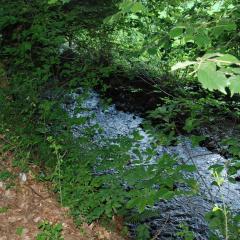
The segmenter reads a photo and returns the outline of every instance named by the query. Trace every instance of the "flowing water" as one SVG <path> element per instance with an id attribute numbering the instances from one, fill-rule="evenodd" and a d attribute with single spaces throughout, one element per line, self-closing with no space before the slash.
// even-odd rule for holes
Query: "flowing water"
<path id="1" fill-rule="evenodd" d="M 231 160 L 226 159 L 219 155 L 211 152 L 203 147 L 193 147 L 188 139 L 180 136 L 179 138 L 180 142 L 178 145 L 165 147 L 161 146 L 156 146 L 156 158 L 166 153 L 178 155 L 179 163 L 196 164 L 197 170 L 194 174 L 195 178 L 200 186 L 200 194 L 196 196 L 183 196 L 177 197 L 169 201 L 161 201 L 154 206 L 154 211 L 159 212 L 158 216 L 143 220 L 148 224 L 155 239 L 179 239 L 173 234 L 178 231 L 181 223 L 188 225 L 195 234 L 197 239 L 208 239 L 208 234 L 209 230 L 204 216 L 206 212 L 210 210 L 216 203 L 220 204 L 224 203 L 229 205 L 237 213 L 240 208 L 240 201 L 238 201 L 240 190 L 239 182 L 235 184 L 228 181 L 226 171 L 221 172 L 224 179 L 223 185 L 219 188 L 211 184 L 214 180 L 209 167 L 214 164 L 227 164 Z M 89 117 L 89 120 L 84 124 L 80 126 L 73 126 L 73 135 L 76 137 L 82 134 L 84 128 L 98 124 L 103 131 L 95 134 L 95 141 L 100 142 L 104 139 L 114 139 L 121 136 L 130 136 L 137 130 L 143 139 L 138 142 L 143 153 L 155 139 L 141 128 L 141 123 L 145 120 L 134 114 L 117 110 L 114 104 L 107 107 L 102 106 L 99 95 L 93 91 L 89 91 L 89 95 L 81 104 L 81 108 L 85 110 L 77 114 L 77 117 Z M 76 100 L 81 94 L 81 90 L 77 92 L 69 95 L 72 100 L 65 104 L 64 107 L 71 117 L 80 103 Z M 137 225 L 128 223 L 129 227 L 134 231 Z M 154 164 L 155 157 L 153 157 L 149 164 Z"/>

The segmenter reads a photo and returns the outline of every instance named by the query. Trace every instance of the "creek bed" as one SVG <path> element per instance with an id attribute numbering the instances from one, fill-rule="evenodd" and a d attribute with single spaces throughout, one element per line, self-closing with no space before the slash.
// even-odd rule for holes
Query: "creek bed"
<path id="1" fill-rule="evenodd" d="M 173 155 L 177 155 L 180 163 L 196 165 L 197 171 L 193 174 L 200 186 L 200 191 L 198 195 L 194 196 L 180 196 L 168 201 L 159 201 L 153 208 L 154 211 L 159 212 L 158 216 L 151 217 L 139 223 L 146 223 L 150 228 L 151 233 L 154 239 L 182 239 L 174 234 L 180 230 L 180 224 L 187 224 L 190 230 L 194 232 L 197 239 L 201 240 L 208 239 L 209 228 L 204 217 L 205 213 L 213 208 L 214 204 L 220 204 L 224 203 L 231 207 L 234 212 L 239 212 L 240 206 L 238 199 L 240 195 L 240 187 L 239 183 L 232 183 L 228 181 L 226 171 L 221 172 L 224 179 L 223 185 L 219 188 L 211 184 L 214 180 L 210 171 L 209 167 L 214 164 L 227 164 L 230 160 L 226 159 L 218 154 L 210 152 L 207 148 L 201 147 L 193 147 L 189 139 L 179 135 L 179 144 L 175 146 L 157 146 L 155 150 L 157 155 L 149 162 L 154 163 L 155 157 L 159 157 L 166 153 Z M 95 133 L 94 141 L 103 144 L 104 139 L 112 140 L 122 136 L 127 136 L 131 137 L 136 130 L 143 138 L 137 142 L 142 153 L 149 147 L 154 140 L 152 136 L 141 128 L 141 124 L 145 120 L 135 114 L 118 110 L 114 104 L 103 108 L 99 94 L 91 90 L 88 95 L 81 104 L 82 111 L 77 114 L 77 117 L 89 117 L 89 119 L 84 125 L 72 127 L 75 138 L 83 133 L 84 128 L 91 126 L 97 125 L 103 130 Z M 78 92 L 67 95 L 72 99 L 63 106 L 72 118 L 75 110 L 80 105 L 77 99 L 82 93 L 80 89 Z M 129 223 L 127 224 L 134 234 L 137 224 Z"/>

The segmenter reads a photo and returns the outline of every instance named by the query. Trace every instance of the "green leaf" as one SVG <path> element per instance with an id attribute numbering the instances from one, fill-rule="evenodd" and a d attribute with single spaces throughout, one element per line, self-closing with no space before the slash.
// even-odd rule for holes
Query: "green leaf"
<path id="1" fill-rule="evenodd" d="M 180 165 L 176 168 L 180 171 L 184 171 L 193 172 L 197 170 L 195 169 L 197 169 L 195 165 Z"/>
<path id="2" fill-rule="evenodd" d="M 176 64 L 172 66 L 171 71 L 174 71 L 179 69 L 183 69 L 191 65 L 193 65 L 197 63 L 196 61 L 187 61 L 183 62 L 179 62 Z"/>
<path id="3" fill-rule="evenodd" d="M 202 31 L 200 31 L 195 37 L 194 35 L 194 40 L 196 44 L 200 47 L 205 47 L 203 48 L 210 46 L 211 44 L 211 40 L 206 32 Z"/>
<path id="4" fill-rule="evenodd" d="M 225 63 L 228 64 L 233 64 L 240 63 L 240 61 L 234 56 L 230 54 L 225 54 L 221 56 L 220 56 L 215 59 L 228 62 L 231 62 L 229 63 Z"/>
<path id="5" fill-rule="evenodd" d="M 30 42 L 23 42 L 20 46 L 21 51 L 24 53 L 31 49 L 32 46 Z"/>
<path id="6" fill-rule="evenodd" d="M 203 136 L 192 135 L 190 138 L 191 142 L 194 147 L 199 145 L 200 142 L 205 140 L 206 138 L 207 137 Z"/>
<path id="7" fill-rule="evenodd" d="M 6 213 L 9 209 L 8 207 L 0 207 L 0 214 Z"/>
<path id="8" fill-rule="evenodd" d="M 151 55 L 156 55 L 158 51 L 158 48 L 154 47 L 150 48 L 146 51 Z"/>
<path id="9" fill-rule="evenodd" d="M 226 21 L 227 20 L 223 20 L 223 21 L 219 23 L 214 27 L 212 28 L 211 32 L 216 38 L 220 36 L 225 31 L 235 31 L 237 27 L 236 24 L 237 23 Z"/>
<path id="10" fill-rule="evenodd" d="M 130 209 L 136 206 L 136 205 L 138 201 L 137 199 L 133 198 L 129 200 L 126 205 L 127 208 Z"/>
<path id="11" fill-rule="evenodd" d="M 24 228 L 22 227 L 17 227 L 16 232 L 17 235 L 20 236 L 23 234 Z"/>
<path id="12" fill-rule="evenodd" d="M 222 56 L 222 54 L 220 53 L 205 53 L 207 54 L 203 55 L 202 59 L 205 60 L 214 58 Z"/>
<path id="13" fill-rule="evenodd" d="M 140 240 L 145 240 L 150 239 L 150 235 L 149 228 L 146 224 L 141 224 L 143 225 L 139 225 L 137 228 L 137 239 Z"/>
<path id="14" fill-rule="evenodd" d="M 224 165 L 216 164 L 212 165 L 209 167 L 209 170 L 213 170 L 219 174 L 224 170 Z"/>
<path id="15" fill-rule="evenodd" d="M 226 94 L 226 92 L 225 88 L 229 85 L 229 81 L 226 77 L 224 73 L 221 72 L 216 70 L 216 64 L 212 62 L 205 62 L 201 64 L 200 64 L 198 72 L 198 79 L 201 84 L 202 84 L 203 88 L 209 89 L 210 91 L 217 90 L 221 91 L 222 93 Z"/>
<path id="16" fill-rule="evenodd" d="M 222 27 L 224 30 L 229 31 L 235 31 L 237 28 L 237 26 L 235 22 L 228 22 L 230 21 L 223 20 L 218 26 Z"/>
<path id="17" fill-rule="evenodd" d="M 174 38 L 182 35 L 184 31 L 185 27 L 183 26 L 177 26 L 179 27 L 175 27 L 171 29 L 169 33 L 170 37 Z"/>
<path id="18" fill-rule="evenodd" d="M 119 7 L 123 13 L 127 13 L 130 12 L 133 5 L 134 4 L 132 0 L 125 0 L 121 3 L 120 3 Z"/>
<path id="19" fill-rule="evenodd" d="M 232 66 L 231 71 L 232 72 L 236 74 L 239 74 L 240 76 L 240 68 L 239 67 L 237 68 L 233 68 Z"/>
<path id="20" fill-rule="evenodd" d="M 54 4 L 58 2 L 60 0 L 48 0 L 48 4 Z"/>
<path id="21" fill-rule="evenodd" d="M 7 170 L 4 170 L 0 171 L 0 181 L 5 181 L 13 177 L 14 175 L 10 172 Z"/>
<path id="22" fill-rule="evenodd" d="M 198 126 L 199 122 L 198 123 L 197 119 L 190 117 L 186 119 L 185 124 L 183 129 L 187 131 L 189 133 L 192 131 Z"/>
<path id="23" fill-rule="evenodd" d="M 121 17 L 121 15 L 122 17 L 121 12 L 119 12 L 111 16 L 105 18 L 103 21 L 104 24 L 109 24 L 109 25 L 113 24 L 113 23 L 118 21 Z"/>
<path id="24" fill-rule="evenodd" d="M 136 13 L 141 12 L 145 12 L 146 10 L 145 6 L 140 2 L 136 2 L 138 3 L 134 3 L 131 8 L 131 12 Z"/>
<path id="25" fill-rule="evenodd" d="M 229 88 L 231 92 L 231 96 L 233 96 L 234 93 L 236 93 L 240 94 L 240 75 L 236 75 L 229 78 L 230 83 Z"/>

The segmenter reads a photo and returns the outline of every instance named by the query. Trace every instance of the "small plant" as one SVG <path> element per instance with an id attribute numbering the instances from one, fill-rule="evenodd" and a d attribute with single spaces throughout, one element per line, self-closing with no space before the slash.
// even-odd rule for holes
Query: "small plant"
<path id="1" fill-rule="evenodd" d="M 188 225 L 184 224 L 186 223 L 182 223 L 178 226 L 182 229 L 181 230 L 175 234 L 185 240 L 194 240 L 195 238 L 194 232 L 193 232 L 189 229 Z"/>
<path id="2" fill-rule="evenodd" d="M 24 227 L 20 226 L 22 227 L 17 227 L 16 232 L 16 233 L 18 236 L 22 236 L 24 229 Z"/>
<path id="3" fill-rule="evenodd" d="M 11 179 L 13 176 L 13 174 L 7 170 L 2 170 L 4 171 L 0 171 L 0 181 L 5 181 Z"/>
<path id="4" fill-rule="evenodd" d="M 211 211 L 207 213 L 205 217 L 209 224 L 209 226 L 212 231 L 210 236 L 211 238 L 209 239 L 216 239 L 235 240 L 239 239 L 240 235 L 240 215 L 238 214 L 233 214 L 231 210 L 228 206 L 225 201 L 224 196 L 221 196 L 222 204 L 218 205 L 219 204 L 215 204 L 215 205 Z M 223 184 L 225 180 L 221 173 L 224 169 L 224 166 L 216 164 L 211 166 L 210 169 L 212 172 L 213 180 L 212 185 L 216 186 L 220 189 Z"/>
<path id="5" fill-rule="evenodd" d="M 13 180 L 15 176 L 15 175 L 10 172 L 7 170 L 2 170 L 4 171 L 0 171 L 0 181 L 4 181 L 5 183 L 6 190 L 7 189 L 9 189 L 15 185 L 14 181 Z"/>
<path id="6" fill-rule="evenodd" d="M 58 182 L 59 192 L 61 205 L 63 203 L 62 198 L 62 193 L 61 174 L 61 165 L 63 161 L 63 155 L 61 153 L 62 146 L 58 144 L 57 143 L 51 136 L 46 139 L 49 141 L 50 145 L 50 147 L 53 151 L 53 152 L 57 158 L 57 163 L 55 169 L 54 176 L 57 176 Z"/>
<path id="7" fill-rule="evenodd" d="M 38 227 L 41 231 L 38 235 L 37 234 L 36 240 L 63 240 L 65 239 L 61 236 L 62 228 L 62 224 L 56 224 L 54 225 L 50 223 L 47 221 L 42 221 L 44 222 L 40 223 Z"/>
<path id="8" fill-rule="evenodd" d="M 0 207 L 0 214 L 6 213 L 8 211 L 8 207 Z"/>
<path id="9" fill-rule="evenodd" d="M 138 226 L 137 229 L 137 238 L 135 239 L 140 240 L 146 240 L 150 239 L 150 235 L 149 228 L 146 224 L 142 224 Z"/>
<path id="10" fill-rule="evenodd" d="M 233 214 L 230 209 L 226 207 L 226 205 L 221 206 L 217 205 L 216 204 L 210 212 L 206 214 L 206 218 L 209 223 L 210 228 L 212 231 L 210 236 L 211 238 L 209 239 L 217 239 L 232 240 L 236 240 L 240 239 L 240 215 L 238 214 Z"/>

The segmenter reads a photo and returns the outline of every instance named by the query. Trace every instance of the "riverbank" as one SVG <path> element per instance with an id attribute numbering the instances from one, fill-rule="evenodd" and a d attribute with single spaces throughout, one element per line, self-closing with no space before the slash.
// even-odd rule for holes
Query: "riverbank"
<path id="1" fill-rule="evenodd" d="M 73 220 L 69 213 L 69 209 L 61 206 L 57 199 L 57 196 L 53 193 L 51 183 L 47 182 L 42 182 L 38 180 L 39 171 L 39 167 L 30 164 L 28 172 L 21 172 L 21 170 L 13 164 L 14 160 L 13 154 L 9 151 L 2 151 L 4 144 L 3 138 L 1 138 L 0 149 L 0 234 L 0 240 L 18 240 L 22 239 L 26 240 L 39 239 L 50 239 L 48 238 L 40 238 L 40 236 L 57 237 L 53 239 L 60 239 L 60 235 L 65 240 L 99 240 L 103 239 L 114 240 L 121 240 L 121 237 L 96 223 L 92 223 L 91 225 L 83 224 L 78 228 L 76 226 Z"/>

